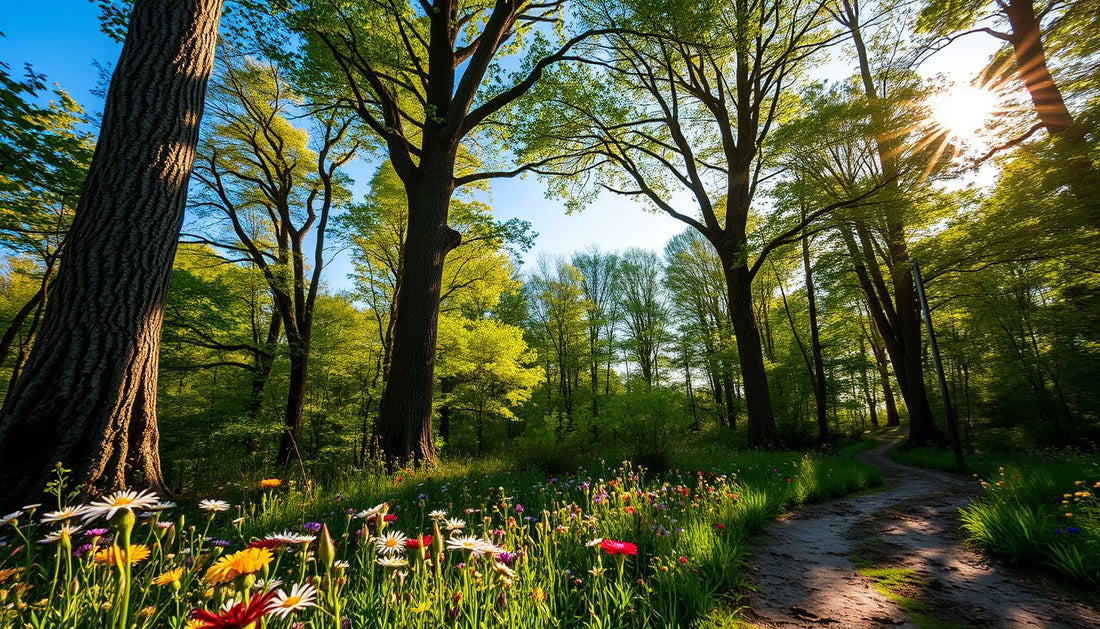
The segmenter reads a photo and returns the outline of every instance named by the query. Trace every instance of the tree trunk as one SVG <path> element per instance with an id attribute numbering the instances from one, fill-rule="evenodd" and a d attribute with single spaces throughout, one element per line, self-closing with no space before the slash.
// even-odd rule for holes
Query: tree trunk
<path id="1" fill-rule="evenodd" d="M 827 397 L 826 383 L 817 313 L 817 307 L 812 278 L 812 269 L 810 258 L 808 236 L 804 230 L 801 240 L 802 256 L 808 303 L 811 340 L 811 348 L 814 370 L 813 384 L 818 428 L 818 441 L 823 444 L 829 441 L 827 413 Z M 805 220 L 805 208 L 802 212 L 802 219 Z"/>
<path id="2" fill-rule="evenodd" d="M 447 225 L 449 203 L 453 189 L 453 163 L 437 149 L 425 152 L 418 170 L 420 181 L 407 187 L 409 210 L 408 232 L 402 257 L 404 273 L 401 290 L 397 296 L 390 369 L 381 400 L 378 433 L 380 446 L 389 465 L 435 461 L 435 451 L 432 429 L 432 399 L 438 314 L 443 263 L 446 254 L 461 242 L 461 235 Z"/>
<path id="3" fill-rule="evenodd" d="M 129 485 L 146 485 L 164 489 L 157 446 L 156 391 L 159 344 L 164 302 L 185 207 L 187 184 L 193 165 L 207 82 L 211 71 L 222 0 L 183 0 L 176 2 L 136 0 L 128 34 L 108 92 L 100 134 L 38 340 L 29 357 L 24 373 L 0 410 L 0 483 L 5 507 L 35 500 L 57 461 L 74 471 L 74 479 L 92 493 Z"/>
<path id="4" fill-rule="evenodd" d="M 255 353 L 253 368 L 253 378 L 251 388 L 251 398 L 248 410 L 248 416 L 254 420 L 259 418 L 263 409 L 263 393 L 273 368 L 276 347 L 281 333 L 281 316 L 276 312 L 272 316 L 264 343 L 261 350 Z"/>
<path id="5" fill-rule="evenodd" d="M 728 308 L 737 342 L 738 355 L 744 387 L 749 430 L 749 447 L 777 448 L 778 444 L 774 417 L 769 394 L 760 337 L 752 307 L 751 278 L 747 267 L 743 262 L 737 263 L 722 255 L 728 289 Z"/>
<path id="6" fill-rule="evenodd" d="M 886 427 L 895 427 L 900 426 L 900 419 L 890 378 L 888 365 L 884 349 L 873 326 L 867 333 L 872 354 L 874 358 L 883 394 L 883 399 L 887 414 Z"/>
<path id="7" fill-rule="evenodd" d="M 1013 47 L 1019 75 L 1029 93 L 1036 113 L 1045 129 L 1052 135 L 1060 134 L 1070 128 L 1074 122 L 1060 91 L 1049 70 L 1040 31 L 1040 24 L 1034 9 L 1033 0 L 1009 0 L 1007 6 L 1002 5 L 1011 27 L 1010 41 Z"/>
<path id="8" fill-rule="evenodd" d="M 299 440 L 307 394 L 310 352 L 310 338 L 288 338 L 290 366 L 288 395 L 284 416 L 284 428 L 276 460 L 277 465 L 285 465 L 296 459 L 301 459 Z M 306 332 L 312 326 L 303 326 Z"/>

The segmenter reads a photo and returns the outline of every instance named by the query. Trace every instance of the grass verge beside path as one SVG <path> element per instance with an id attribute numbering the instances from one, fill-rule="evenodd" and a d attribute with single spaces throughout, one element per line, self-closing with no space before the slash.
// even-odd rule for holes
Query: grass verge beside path
<path id="1" fill-rule="evenodd" d="M 1063 451 L 1032 453 L 980 453 L 967 456 L 967 468 L 982 482 L 983 494 L 960 512 L 961 528 L 971 542 L 1019 564 L 1045 566 L 1073 579 L 1095 585 L 1100 583 L 1100 456 Z M 954 460 L 950 451 L 895 448 L 890 455 L 904 463 L 954 472 Z"/>

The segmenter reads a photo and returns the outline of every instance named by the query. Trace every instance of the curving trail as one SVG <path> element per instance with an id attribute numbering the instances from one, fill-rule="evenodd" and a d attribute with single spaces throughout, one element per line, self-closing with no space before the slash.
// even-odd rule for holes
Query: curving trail
<path id="1" fill-rule="evenodd" d="M 773 523 L 760 538 L 752 559 L 754 592 L 748 597 L 745 619 L 759 628 L 817 627 L 858 628 L 896 627 L 1069 628 L 1100 628 L 1100 601 L 1095 592 L 1069 591 L 1065 584 L 1052 584 L 1046 577 L 987 561 L 982 555 L 964 546 L 957 532 L 957 511 L 981 491 L 976 481 L 897 463 L 886 456 L 893 440 L 858 456 L 884 470 L 886 490 L 804 508 Z M 911 600 L 901 606 L 874 587 L 875 577 L 861 575 L 853 563 L 854 556 L 867 569 L 883 571 L 876 574 L 908 575 L 893 591 Z"/>

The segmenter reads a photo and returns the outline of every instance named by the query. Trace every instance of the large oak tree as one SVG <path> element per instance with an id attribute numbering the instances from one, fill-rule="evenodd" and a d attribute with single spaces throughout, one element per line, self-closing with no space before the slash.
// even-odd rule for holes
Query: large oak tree
<path id="1" fill-rule="evenodd" d="M 138 1 L 134 4 L 125 43 L 108 92 L 99 139 L 67 242 L 66 251 L 39 334 L 22 375 L 0 410 L 0 480 L 5 504 L 33 498 L 58 460 L 92 491 L 132 484 L 162 485 L 156 418 L 156 383 L 162 311 L 183 214 L 223 0 Z"/>

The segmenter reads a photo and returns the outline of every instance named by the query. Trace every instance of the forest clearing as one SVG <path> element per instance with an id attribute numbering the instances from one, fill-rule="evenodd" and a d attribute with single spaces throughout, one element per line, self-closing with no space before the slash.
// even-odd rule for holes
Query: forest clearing
<path id="1" fill-rule="evenodd" d="M 140 629 L 803 627 L 1097 627 L 1100 619 L 1100 307 L 1100 12 L 1087 0 L 44 0 L 0 12 L 0 627 Z"/>

